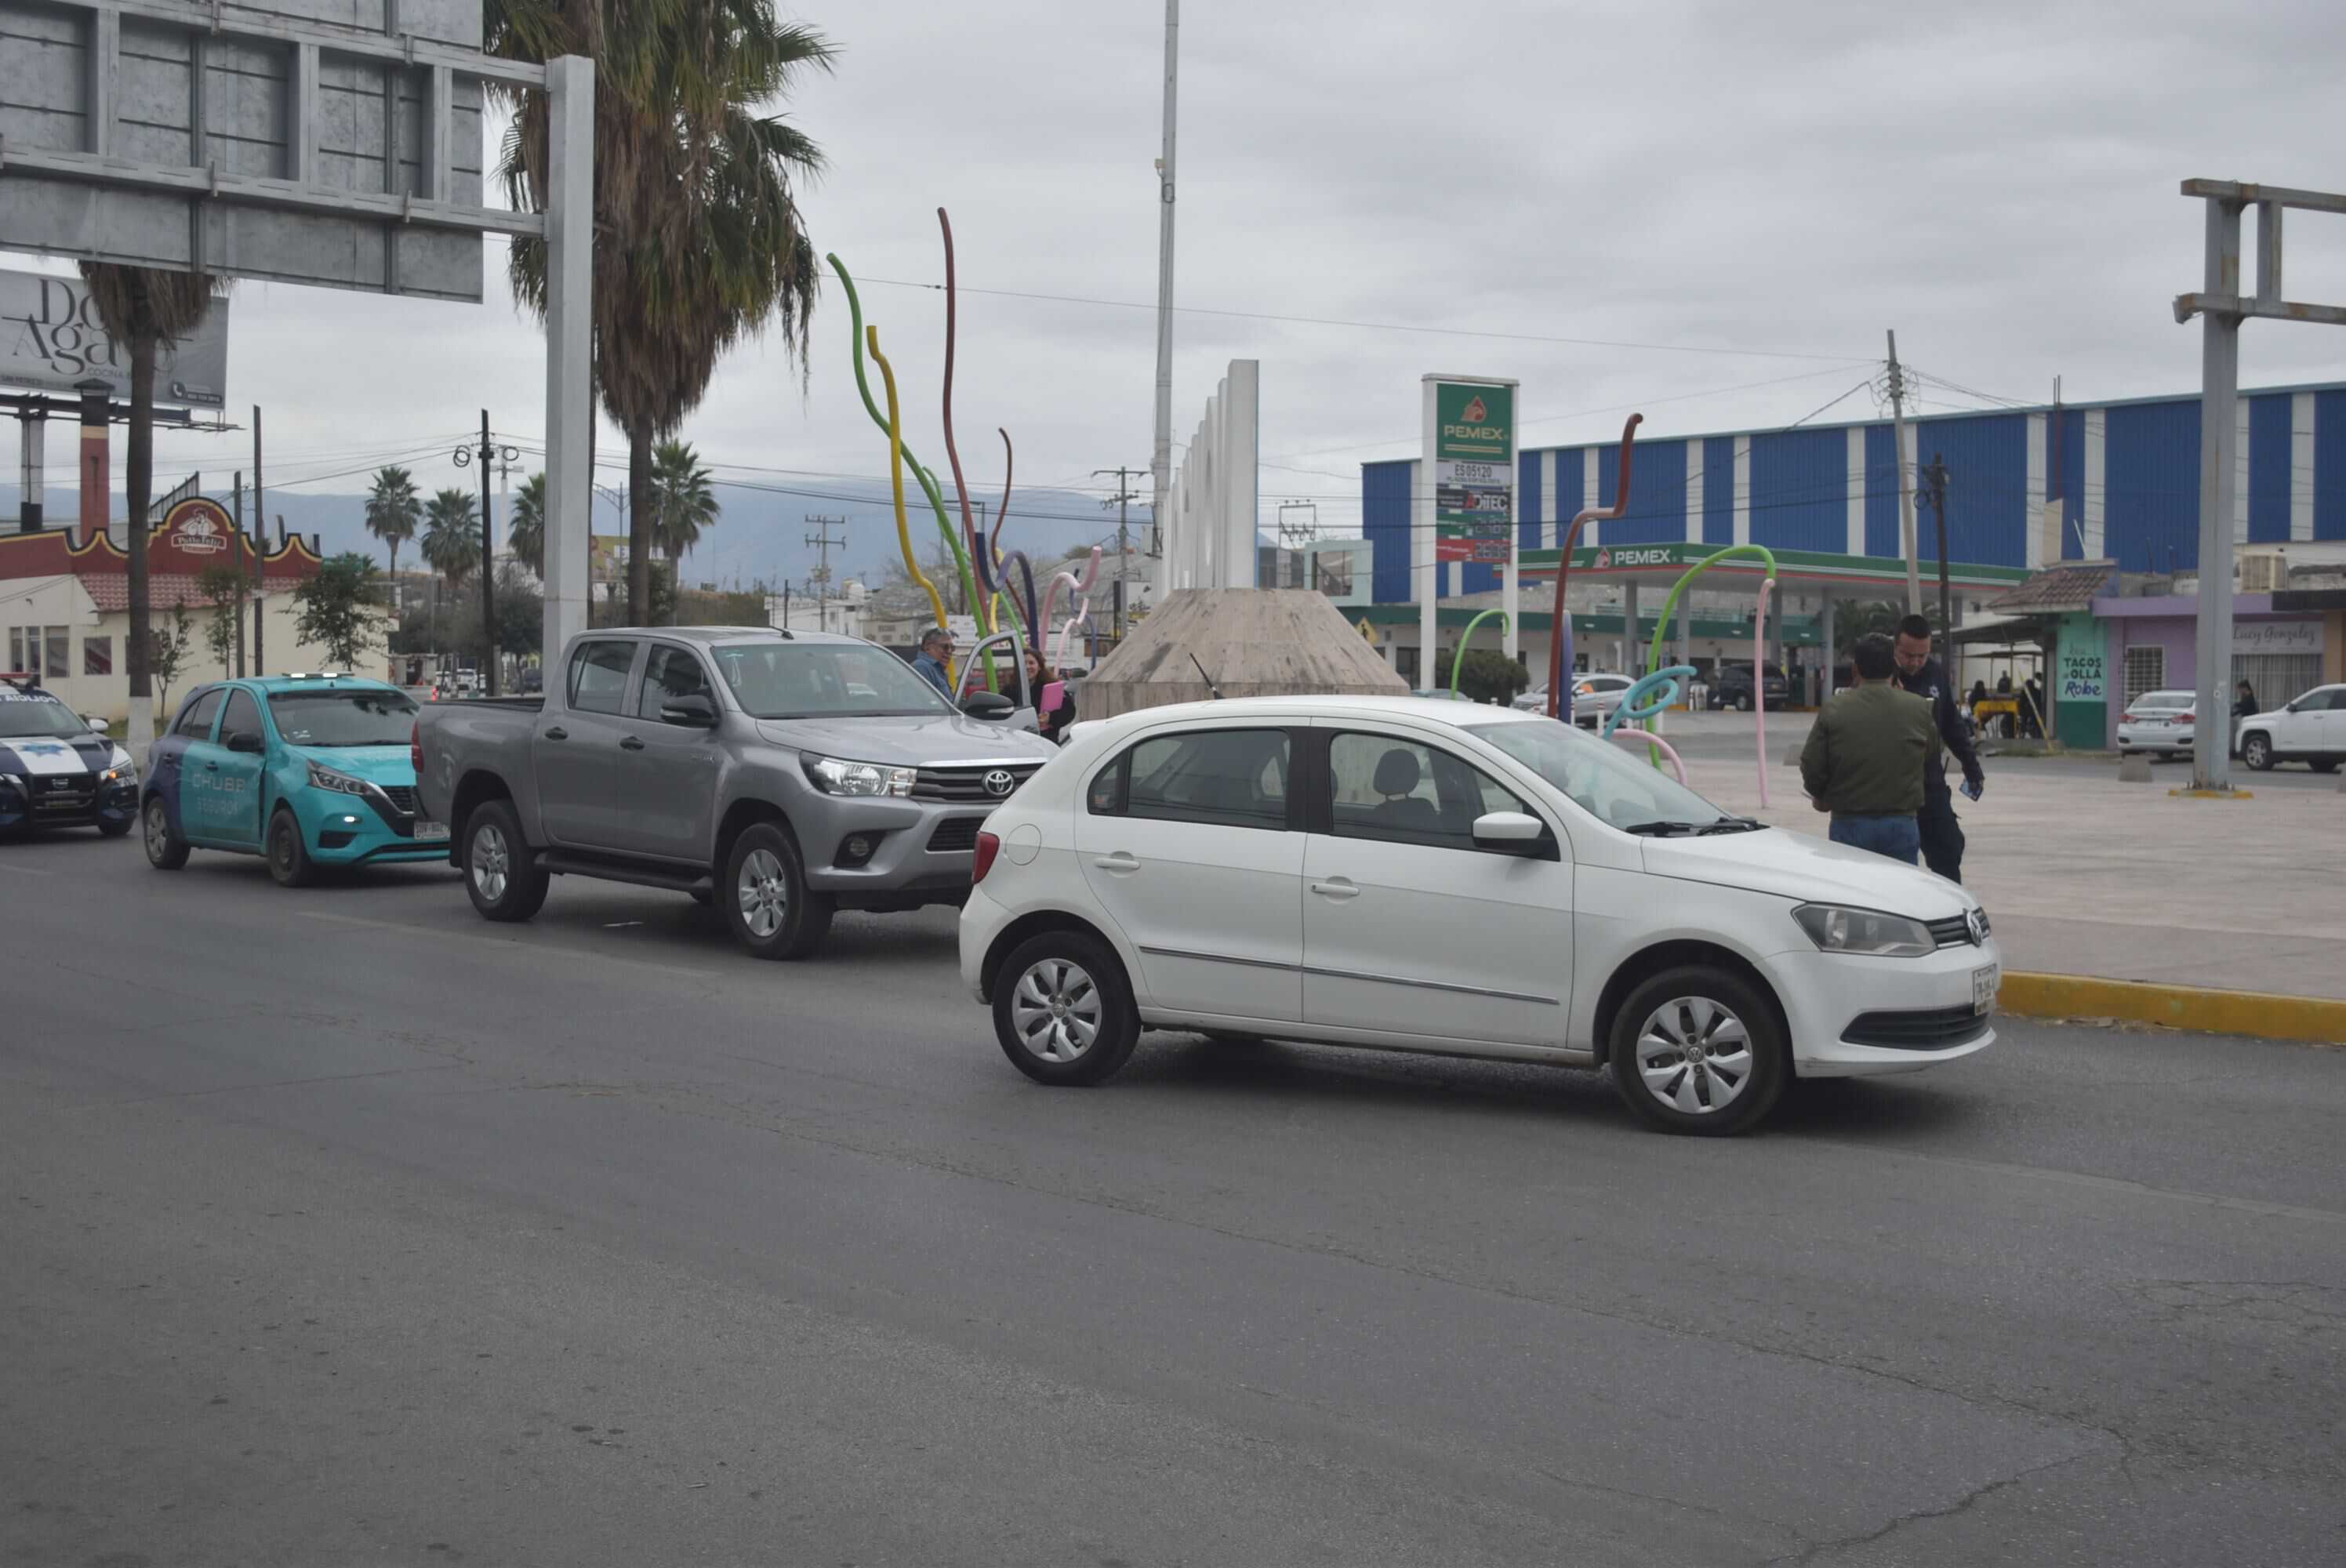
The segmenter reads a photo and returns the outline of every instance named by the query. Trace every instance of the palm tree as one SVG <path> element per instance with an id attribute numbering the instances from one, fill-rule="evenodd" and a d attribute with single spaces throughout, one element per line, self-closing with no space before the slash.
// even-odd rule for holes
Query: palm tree
<path id="1" fill-rule="evenodd" d="M 225 283 L 207 274 L 83 261 L 80 270 L 103 325 L 117 343 L 128 345 L 131 358 L 131 412 L 128 441 L 126 485 L 128 494 L 128 646 L 127 649 L 132 750 L 141 767 L 153 737 L 150 599 L 148 575 L 148 535 L 152 482 L 153 399 L 158 349 L 186 337 L 200 322 L 213 299 L 225 292 Z"/>
<path id="2" fill-rule="evenodd" d="M 440 583 L 444 580 L 453 591 L 479 563 L 481 541 L 473 495 L 463 489 L 448 488 L 438 491 L 428 504 L 421 550 L 435 574 L 433 614 L 436 636 L 439 613 Z"/>
<path id="3" fill-rule="evenodd" d="M 415 538 L 422 505 L 408 469 L 388 465 L 377 471 L 365 507 L 364 523 L 367 532 L 387 544 L 389 550 L 389 575 L 393 602 L 398 598 L 397 555 L 401 545 Z"/>
<path id="4" fill-rule="evenodd" d="M 653 515 L 656 543 L 670 563 L 677 580 L 670 600 L 670 618 L 673 625 L 681 594 L 681 561 L 707 529 L 718 521 L 722 508 L 713 494 L 709 470 L 699 464 L 696 453 L 689 443 L 673 440 L 662 442 L 655 450 L 652 473 Z"/>
<path id="5" fill-rule="evenodd" d="M 511 554 L 542 579 L 544 575 L 545 504 L 546 476 L 542 471 L 530 476 L 514 498 L 508 518 L 508 542 Z"/>
<path id="6" fill-rule="evenodd" d="M 604 407 L 629 441 L 630 618 L 647 618 L 654 534 L 652 450 L 703 397 L 721 353 L 778 319 L 787 354 L 804 367 L 818 270 L 790 182 L 820 172 L 823 155 L 801 131 L 757 108 L 785 95 L 808 68 L 829 69 L 834 47 L 811 27 L 781 24 L 766 0 L 490 0 L 484 20 L 489 53 L 537 63 L 567 52 L 597 61 L 593 376 Z M 545 94 L 507 92 L 514 113 L 499 170 L 514 207 L 543 212 L 548 164 Z M 508 252 L 515 298 L 543 317 L 546 299 L 543 242 L 520 239 Z"/>

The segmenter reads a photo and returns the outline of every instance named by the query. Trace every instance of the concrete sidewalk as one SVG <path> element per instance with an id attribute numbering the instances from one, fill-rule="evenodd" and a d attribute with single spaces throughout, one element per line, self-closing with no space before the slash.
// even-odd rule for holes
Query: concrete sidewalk
<path id="1" fill-rule="evenodd" d="M 2118 784 L 2115 764 L 1988 759 L 1984 799 L 1955 801 L 1968 840 L 1964 880 L 1990 911 L 2009 969 L 2346 1000 L 2346 799 L 2328 779 L 2272 785 L 2248 775 L 2249 800 L 2208 800 L 2171 797 L 2169 789 L 2189 783 L 2188 768 L 2157 768 L 2151 784 Z M 1749 716 L 1670 715 L 1664 735 L 1686 755 L 1689 784 L 1721 807 L 1822 837 L 1828 821 L 1803 796 L 1797 769 L 1784 763 L 1806 736 L 1808 715 L 1772 717 L 1768 726 L 1770 807 L 1760 807 Z"/>

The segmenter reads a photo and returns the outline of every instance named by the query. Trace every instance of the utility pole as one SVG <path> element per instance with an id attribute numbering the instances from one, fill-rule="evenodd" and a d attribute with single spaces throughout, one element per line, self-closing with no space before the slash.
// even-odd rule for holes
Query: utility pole
<path id="1" fill-rule="evenodd" d="M 1153 481 L 1152 532 L 1160 527 L 1169 490 L 1171 435 L 1172 323 L 1175 248 L 1176 155 L 1178 0 L 1167 0 L 1162 152 L 1156 168 L 1159 177 L 1160 234 L 1154 447 L 1151 470 Z M 1117 599 L 1119 636 L 1123 614 L 1122 559 L 1120 555 Z"/>
<path id="2" fill-rule="evenodd" d="M 240 581 L 235 600 L 235 628 L 236 648 L 233 674 L 240 678 L 246 675 L 246 651 L 244 643 L 246 591 Z M 234 547 L 240 552 L 245 544 L 242 473 L 237 470 L 233 484 Z M 241 572 L 241 555 L 236 557 L 240 577 Z"/>
<path id="3" fill-rule="evenodd" d="M 262 462 L 263 440 L 260 405 L 253 405 L 253 514 L 257 538 L 254 565 L 253 671 L 255 676 L 266 675 L 265 647 L 265 577 L 263 564 L 267 549 L 267 531 Z"/>
<path id="4" fill-rule="evenodd" d="M 1117 640 L 1120 646 L 1126 632 L 1127 610 L 1126 577 L 1128 555 L 1128 504 L 1136 497 L 1127 482 L 1136 471 L 1121 466 L 1116 468 L 1093 471 L 1094 477 L 1113 473 L 1118 480 L 1117 494 L 1102 504 L 1117 506 L 1118 513 L 1117 569 L 1112 589 L 1113 616 Z"/>
<path id="5" fill-rule="evenodd" d="M 1894 330 L 1888 331 L 1888 389 L 1893 408 L 1893 426 L 1902 545 L 1907 573 L 1907 610 L 1916 614 L 1921 610 L 1917 525 L 1906 455 L 1908 434 L 1904 411 L 1905 380 L 1896 351 Z"/>
<path id="6" fill-rule="evenodd" d="M 843 531 L 848 520 L 843 516 L 808 514 L 803 520 L 815 527 L 815 532 L 805 536 L 804 544 L 817 549 L 819 564 L 813 575 L 818 595 L 818 629 L 828 631 L 826 605 L 828 585 L 831 575 L 828 564 L 828 550 L 835 545 L 842 548 L 847 541 Z M 831 529 L 835 525 L 843 530 L 838 538 L 831 537 Z"/>
<path id="7" fill-rule="evenodd" d="M 1924 474 L 1936 522 L 1938 584 L 1941 633 L 1951 651 L 1953 625 L 1952 618 L 1948 556 L 1947 484 L 1948 472 L 1942 454 L 1934 453 L 1933 463 Z"/>

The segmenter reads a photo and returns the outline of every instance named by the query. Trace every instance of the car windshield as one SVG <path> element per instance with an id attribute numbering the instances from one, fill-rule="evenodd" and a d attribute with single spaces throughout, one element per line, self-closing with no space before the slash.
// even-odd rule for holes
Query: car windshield
<path id="1" fill-rule="evenodd" d="M 1695 831 L 1744 825 L 1749 820 L 1727 814 L 1618 743 L 1599 740 L 1556 719 L 1542 719 L 1469 727 L 1466 730 L 1527 767 L 1607 825 L 1628 831 Z"/>
<path id="2" fill-rule="evenodd" d="M 64 704 L 47 697 L 27 697 L 11 693 L 0 695 L 0 738 L 74 738 L 86 734 L 88 727 Z"/>
<path id="3" fill-rule="evenodd" d="M 902 661 L 880 647 L 859 644 L 795 644 L 778 642 L 719 647 L 713 651 L 719 672 L 741 709 L 760 720 L 826 717 L 929 717 L 954 710 L 942 695 Z"/>
<path id="4" fill-rule="evenodd" d="M 330 690 L 277 692 L 269 697 L 270 708 L 280 738 L 290 745 L 322 748 L 346 748 L 410 744 L 419 708 L 413 699 L 396 690 L 350 689 Z"/>

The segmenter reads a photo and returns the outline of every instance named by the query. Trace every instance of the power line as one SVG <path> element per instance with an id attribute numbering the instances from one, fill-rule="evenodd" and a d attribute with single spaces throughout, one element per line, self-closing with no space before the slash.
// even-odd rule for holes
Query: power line
<path id="1" fill-rule="evenodd" d="M 1696 346 L 1511 332 L 1196 307 L 1173 307 L 1178 313 L 1273 322 L 1584 347 L 1597 347 L 1647 351 L 1823 361 L 1840 364 L 1869 362 L 1869 357 L 1823 354 L 1810 351 Z M 956 292 L 1041 301 L 1157 311 L 1157 304 L 1025 291 L 978 288 L 956 284 Z M 943 292 L 944 284 L 867 277 L 860 283 Z"/>

